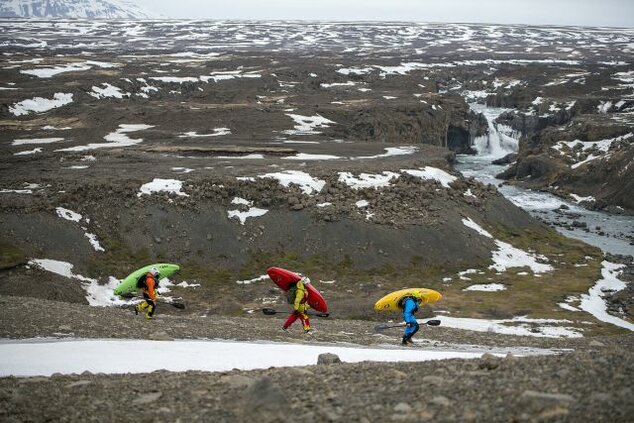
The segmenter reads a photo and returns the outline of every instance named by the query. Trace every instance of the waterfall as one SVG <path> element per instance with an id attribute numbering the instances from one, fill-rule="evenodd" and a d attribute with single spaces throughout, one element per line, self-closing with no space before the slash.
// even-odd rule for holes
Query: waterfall
<path id="1" fill-rule="evenodd" d="M 508 126 L 495 123 L 495 119 L 508 109 L 488 107 L 484 105 L 470 102 L 469 106 L 474 112 L 483 114 L 487 120 L 489 129 L 488 134 L 475 138 L 473 146 L 478 152 L 478 156 L 484 156 L 494 158 L 499 158 L 511 153 L 516 153 L 518 150 L 518 140 L 520 135 Z"/>

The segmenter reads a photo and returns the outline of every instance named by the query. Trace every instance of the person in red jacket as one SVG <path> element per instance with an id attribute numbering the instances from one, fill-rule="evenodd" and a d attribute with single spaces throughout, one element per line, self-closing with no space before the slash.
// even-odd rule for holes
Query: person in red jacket
<path id="1" fill-rule="evenodd" d="M 157 291 L 159 278 L 159 272 L 156 267 L 152 267 L 147 274 L 141 277 L 137 283 L 137 287 L 143 289 L 143 295 L 144 299 L 142 302 L 135 306 L 135 315 L 146 310 L 146 319 L 150 320 L 153 318 L 156 308 Z"/>

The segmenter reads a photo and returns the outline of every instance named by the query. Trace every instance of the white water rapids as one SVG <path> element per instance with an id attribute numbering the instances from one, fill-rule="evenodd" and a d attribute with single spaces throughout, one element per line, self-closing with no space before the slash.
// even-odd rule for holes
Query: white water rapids
<path id="1" fill-rule="evenodd" d="M 530 190 L 506 184 L 495 176 L 508 167 L 507 166 L 493 165 L 492 161 L 513 152 L 517 152 L 519 135 L 506 126 L 497 124 L 493 121 L 507 109 L 493 108 L 473 103 L 469 106 L 475 111 L 483 114 L 487 119 L 489 126 L 489 135 L 474 139 L 474 148 L 478 151 L 478 155 L 459 155 L 459 162 L 455 168 L 466 177 L 472 177 L 486 184 L 493 184 L 509 200 L 535 217 L 549 224 L 566 236 L 584 241 L 601 249 L 605 252 L 629 255 L 634 254 L 634 249 L 625 235 L 634 233 L 634 217 L 587 210 L 574 202 L 563 199 L 549 193 Z M 564 226 L 575 221 L 584 222 L 588 229 L 580 228 L 570 229 Z M 558 209 L 564 204 L 570 209 L 563 211 Z"/>

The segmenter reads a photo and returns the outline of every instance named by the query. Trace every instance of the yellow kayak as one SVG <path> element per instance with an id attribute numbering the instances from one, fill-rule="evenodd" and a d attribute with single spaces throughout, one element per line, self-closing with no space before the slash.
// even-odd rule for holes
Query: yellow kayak
<path id="1" fill-rule="evenodd" d="M 379 311 L 400 311 L 400 302 L 406 297 L 413 297 L 422 299 L 422 305 L 436 302 L 442 298 L 442 296 L 439 292 L 425 288 L 407 288 L 401 290 L 395 291 L 385 296 L 375 303 L 374 310 Z"/>

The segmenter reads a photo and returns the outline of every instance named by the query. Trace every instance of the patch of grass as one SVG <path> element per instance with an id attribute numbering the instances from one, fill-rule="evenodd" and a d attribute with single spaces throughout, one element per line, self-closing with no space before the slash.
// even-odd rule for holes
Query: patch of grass
<path id="1" fill-rule="evenodd" d="M 133 249 L 126 245 L 118 239 L 106 237 L 100 240 L 105 250 L 105 252 L 92 259 L 88 264 L 88 271 L 91 276 L 108 275 L 116 275 L 122 277 L 141 267 L 154 262 L 147 247 L 143 247 L 139 249 Z"/>
<path id="2" fill-rule="evenodd" d="M 502 225 L 497 225 L 492 232 L 496 238 L 509 243 L 518 248 L 529 251 L 533 251 L 547 256 L 565 254 L 568 259 L 578 262 L 582 261 L 585 256 L 589 256 L 596 260 L 600 260 L 602 256 L 602 252 L 596 247 L 586 244 L 581 241 L 566 237 L 553 229 L 541 230 L 524 229 L 522 230 L 513 229 Z"/>
<path id="3" fill-rule="evenodd" d="M 26 254 L 16 246 L 9 243 L 0 242 L 0 270 L 9 269 L 21 265 L 26 264 L 28 260 Z"/>
<path id="4" fill-rule="evenodd" d="M 576 323 L 566 325 L 584 329 L 584 335 L 619 333 L 618 328 L 598 322 L 589 314 L 564 310 L 557 305 L 570 295 L 578 297 L 587 291 L 601 276 L 602 253 L 598 249 L 578 241 L 567 238 L 553 230 L 528 229 L 518 230 L 499 226 L 491 229 L 495 237 L 523 250 L 546 256 L 556 270 L 536 276 L 528 269 L 513 268 L 501 274 L 487 268 L 492 263 L 487 257 L 479 263 L 470 263 L 468 267 L 480 269 L 482 274 L 468 274 L 469 280 L 462 280 L 456 275 L 467 268 L 464 263 L 450 261 L 427 264 L 422 258 L 414 259 L 408 266 L 399 268 L 388 264 L 369 269 L 358 268 L 349 256 L 332 257 L 319 255 L 304 257 L 293 251 L 262 252 L 255 254 L 238 270 L 214 266 L 205 261 L 204 255 L 194 254 L 186 261 L 180 261 L 181 269 L 178 279 L 199 283 L 201 287 L 195 291 L 182 291 L 183 295 L 218 314 L 241 315 L 245 306 L 256 308 L 261 306 L 260 299 L 281 295 L 270 280 L 247 285 L 235 284 L 237 280 L 251 279 L 264 274 L 269 266 L 278 266 L 307 275 L 328 301 L 332 318 L 352 318 L 372 320 L 400 319 L 400 313 L 390 314 L 374 312 L 373 304 L 387 293 L 406 287 L 424 287 L 437 290 L 443 294 L 443 299 L 430 308 L 452 312 L 450 316 L 501 319 L 527 314 L 531 318 L 569 319 Z M 99 261 L 92 263 L 91 272 L 98 274 L 113 274 L 113 269 L 132 270 L 153 261 L 149 251 L 144 248 L 134 250 L 115 239 L 104 239 L 105 253 L 99 256 Z M 463 291 L 470 284 L 502 283 L 508 288 L 504 291 L 493 292 Z M 332 285 L 319 282 L 336 280 Z M 446 277 L 452 277 L 451 281 L 442 281 Z M 590 325 L 581 322 L 595 323 Z"/>
<path id="5" fill-rule="evenodd" d="M 483 274 L 472 274 L 466 275 L 472 280 L 461 280 L 456 277 L 439 291 L 445 295 L 437 307 L 451 312 L 455 317 L 477 317 L 495 319 L 524 315 L 534 318 L 566 319 L 574 322 L 566 325 L 576 327 L 583 330 L 584 335 L 608 335 L 621 331 L 611 325 L 603 324 L 587 313 L 568 311 L 557 306 L 569 296 L 578 297 L 586 292 L 601 278 L 602 254 L 600 250 L 583 242 L 567 238 L 554 231 L 512 230 L 502 227 L 496 227 L 493 233 L 499 239 L 509 243 L 518 248 L 546 256 L 555 270 L 536 276 L 529 269 L 512 268 L 501 274 L 486 270 L 487 266 L 481 267 Z M 502 283 L 508 288 L 504 291 L 489 292 L 471 291 L 462 291 L 470 284 Z"/>
<path id="6" fill-rule="evenodd" d="M 222 289 L 235 282 L 235 273 L 227 269 L 215 267 L 211 268 L 207 265 L 194 260 L 189 260 L 182 263 L 178 278 L 201 284 L 202 287 L 209 289 Z"/>

